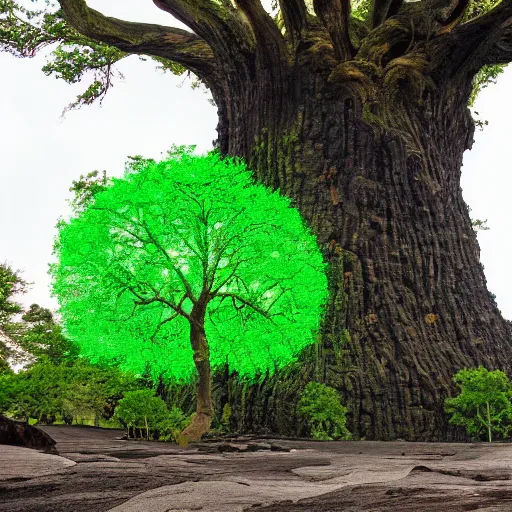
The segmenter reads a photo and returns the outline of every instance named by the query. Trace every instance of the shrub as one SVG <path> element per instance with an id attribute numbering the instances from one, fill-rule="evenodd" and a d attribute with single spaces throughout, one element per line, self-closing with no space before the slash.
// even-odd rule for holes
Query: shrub
<path id="1" fill-rule="evenodd" d="M 334 388 L 315 382 L 310 382 L 303 391 L 298 406 L 298 412 L 307 422 L 311 437 L 316 440 L 350 439 L 350 433 L 346 427 L 346 408 L 341 404 L 339 394 Z"/>
<path id="2" fill-rule="evenodd" d="M 165 403 L 160 397 L 156 396 L 153 390 L 149 389 L 126 392 L 123 397 L 119 402 L 115 410 L 114 417 L 128 428 L 133 427 L 145 431 L 146 439 L 150 439 L 150 432 L 152 436 L 164 441 L 175 441 L 183 429 L 191 422 L 191 416 L 186 416 L 180 408 L 174 407 L 169 411 Z"/>
<path id="3" fill-rule="evenodd" d="M 191 416 L 187 416 L 179 407 L 174 407 L 168 412 L 168 417 L 158 423 L 156 427 L 159 435 L 159 439 L 163 441 L 172 441 L 176 442 L 179 435 L 187 426 L 191 420 Z"/>
<path id="4" fill-rule="evenodd" d="M 114 417 L 128 427 L 133 427 L 145 430 L 147 440 L 151 431 L 156 431 L 158 425 L 169 418 L 169 412 L 165 403 L 160 397 L 154 396 L 154 391 L 150 389 L 143 389 L 125 393 L 123 398 L 119 402 L 115 410 Z"/>

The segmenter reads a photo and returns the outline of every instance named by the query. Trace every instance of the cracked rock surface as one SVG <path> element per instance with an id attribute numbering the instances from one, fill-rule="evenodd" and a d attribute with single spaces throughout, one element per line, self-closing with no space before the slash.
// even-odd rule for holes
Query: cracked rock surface
<path id="1" fill-rule="evenodd" d="M 322 442 L 258 439 L 229 440 L 229 451 L 226 442 L 203 443 L 183 449 L 171 444 L 122 440 L 122 431 L 79 427 L 53 426 L 44 428 L 57 442 L 57 455 L 16 447 L 0 447 L 0 512 L 98 512 L 111 510 L 117 512 L 186 512 L 190 511 L 217 512 L 317 512 L 376 512 L 392 510 L 398 512 L 465 512 L 471 510 L 487 512 L 512 512 L 512 444 L 463 444 L 384 442 Z M 282 451 L 271 450 L 270 445 L 278 445 Z"/>

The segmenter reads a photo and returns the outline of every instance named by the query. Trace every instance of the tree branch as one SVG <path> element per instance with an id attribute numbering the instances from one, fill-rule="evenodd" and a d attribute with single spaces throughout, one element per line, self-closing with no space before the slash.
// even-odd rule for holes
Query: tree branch
<path id="1" fill-rule="evenodd" d="M 307 27 L 307 20 L 308 12 L 304 0 L 278 0 L 286 29 L 292 42 L 295 42 L 301 39 L 302 31 Z"/>
<path id="2" fill-rule="evenodd" d="M 183 273 L 178 266 L 174 265 L 173 261 L 165 249 L 158 241 L 153 235 L 149 229 L 144 223 L 142 226 L 146 232 L 150 240 L 160 252 L 170 263 L 172 268 L 178 276 L 185 288 L 187 295 L 194 304 L 198 301 L 194 295 L 192 288 L 190 284 Z"/>
<path id="3" fill-rule="evenodd" d="M 385 20 L 394 15 L 398 13 L 404 2 L 404 0 L 376 0 L 373 2 L 371 18 L 372 24 L 372 28 L 375 28 L 382 24 Z"/>
<path id="4" fill-rule="evenodd" d="M 349 34 L 349 26 L 350 4 L 350 0 L 313 0 L 314 10 L 326 28 L 330 36 L 337 59 L 341 61 L 350 60 L 355 52 L 350 41 Z"/>
<path id="5" fill-rule="evenodd" d="M 148 299 L 141 294 L 135 291 L 135 287 L 128 287 L 127 289 L 139 300 L 134 302 L 135 305 L 149 305 L 153 303 L 158 302 L 166 305 L 178 314 L 185 317 L 187 320 L 191 321 L 190 315 L 184 311 L 181 307 L 184 301 L 188 297 L 187 293 L 182 299 L 178 305 L 177 305 L 155 293 L 154 288 L 153 290 L 155 294 L 154 296 Z"/>
<path id="6" fill-rule="evenodd" d="M 222 0 L 222 6 L 211 0 L 153 0 L 154 4 L 163 11 L 167 12 L 186 25 L 207 42 L 216 51 L 217 57 L 227 53 L 231 55 L 252 51 L 254 42 L 246 20 L 244 20 L 230 2 Z"/>
<path id="7" fill-rule="evenodd" d="M 442 77 L 460 77 L 464 80 L 471 78 L 485 65 L 504 64 L 512 62 L 512 0 L 503 0 L 499 5 L 484 15 L 477 17 L 473 21 L 459 25 L 449 32 L 441 35 L 433 40 L 430 52 L 433 58 L 433 70 Z"/>
<path id="8" fill-rule="evenodd" d="M 196 35 L 181 29 L 151 24 L 129 22 L 105 16 L 96 10 L 89 8 L 84 0 L 59 0 L 66 20 L 74 29 L 88 38 L 108 44 L 128 53 L 149 55 L 164 58 L 178 63 L 189 69 L 201 77 L 205 77 L 214 73 L 216 62 L 211 48 L 206 42 Z"/>
<path id="9" fill-rule="evenodd" d="M 268 311 L 265 310 L 254 304 L 250 301 L 245 299 L 237 294 L 231 293 L 217 293 L 215 297 L 226 298 L 231 298 L 242 303 L 243 304 L 249 307 L 266 318 L 272 322 L 272 318 Z"/>
<path id="10" fill-rule="evenodd" d="M 263 68 L 276 66 L 286 59 L 287 50 L 284 38 L 278 28 L 276 24 L 265 10 L 259 0 L 235 0 L 238 7 L 247 17 L 253 29 L 263 66 Z"/>

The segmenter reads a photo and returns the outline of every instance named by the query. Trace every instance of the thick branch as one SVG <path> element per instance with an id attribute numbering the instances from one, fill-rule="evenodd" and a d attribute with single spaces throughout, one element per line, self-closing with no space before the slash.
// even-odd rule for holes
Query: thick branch
<path id="1" fill-rule="evenodd" d="M 303 29 L 307 27 L 307 20 L 308 12 L 304 0 L 279 0 L 279 3 L 283 18 L 286 30 L 292 42 L 300 40 Z"/>
<path id="2" fill-rule="evenodd" d="M 349 26 L 350 4 L 350 0 L 313 0 L 313 5 L 316 13 L 326 28 L 330 36 L 337 59 L 341 61 L 350 60 L 354 54 L 354 50 L 350 41 L 349 34 Z"/>
<path id="3" fill-rule="evenodd" d="M 169 13 L 186 25 L 202 38 L 214 49 L 217 56 L 245 53 L 252 50 L 254 43 L 247 21 L 243 19 L 232 5 L 225 1 L 220 5 L 210 0 L 153 0 L 154 4 L 159 8 Z"/>
<path id="4" fill-rule="evenodd" d="M 191 321 L 190 315 L 183 310 L 181 306 L 188 295 L 185 295 L 185 298 L 180 301 L 179 306 L 170 301 L 158 295 L 156 295 L 148 299 L 139 293 L 135 291 L 135 288 L 129 287 L 128 289 L 138 300 L 134 302 L 135 306 L 142 305 L 148 305 L 152 304 L 156 302 L 161 303 L 167 306 L 173 310 L 176 314 L 184 317 L 188 320 Z"/>
<path id="5" fill-rule="evenodd" d="M 280 64 L 286 57 L 287 51 L 285 41 L 276 24 L 265 10 L 259 0 L 235 0 L 237 5 L 240 9 L 247 17 L 253 29 L 262 60 L 263 67 L 271 67 Z"/>
<path id="6" fill-rule="evenodd" d="M 144 54 L 163 58 L 174 61 L 191 70 L 199 76 L 204 77 L 213 73 L 215 69 L 215 60 L 212 50 L 206 42 L 196 35 L 181 29 L 151 24 L 129 22 L 105 16 L 96 10 L 89 8 L 84 0 L 59 0 L 66 20 L 75 30 L 87 37 L 113 46 L 127 53 Z"/>
<path id="7" fill-rule="evenodd" d="M 394 15 L 398 13 L 404 2 L 404 0 L 375 0 L 373 4 L 371 17 L 372 23 L 372 27 L 375 28 L 382 24 L 385 20 Z"/>
<path id="8" fill-rule="evenodd" d="M 512 62 L 512 0 L 503 0 L 498 6 L 486 14 L 479 17 L 470 22 L 457 26 L 450 32 L 437 37 L 432 43 L 431 54 L 433 58 L 432 68 L 439 76 L 458 77 L 464 79 L 471 78 L 483 65 L 504 64 Z"/>

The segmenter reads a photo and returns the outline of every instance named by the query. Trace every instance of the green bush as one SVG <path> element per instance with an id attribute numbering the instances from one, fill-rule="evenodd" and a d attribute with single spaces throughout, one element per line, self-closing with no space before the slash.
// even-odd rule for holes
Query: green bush
<path id="1" fill-rule="evenodd" d="M 191 421 L 191 416 L 186 416 L 182 410 L 177 407 L 173 407 L 169 412 L 168 417 L 157 424 L 157 430 L 159 435 L 159 439 L 163 441 L 172 441 L 176 442 L 179 435 Z"/>
<path id="2" fill-rule="evenodd" d="M 445 404 L 445 411 L 452 414 L 449 423 L 464 427 L 470 436 L 486 436 L 491 443 L 494 433 L 506 438 L 512 430 L 512 386 L 506 374 L 500 370 L 490 371 L 483 367 L 475 369 L 462 369 L 454 376 L 454 381 L 460 389 L 460 393 L 457 397 L 446 399 Z"/>
<path id="3" fill-rule="evenodd" d="M 132 427 L 144 430 L 146 439 L 157 437 L 161 440 L 168 441 L 170 440 L 175 441 L 180 432 L 189 424 L 190 418 L 185 415 L 181 409 L 174 407 L 169 411 L 165 403 L 160 397 L 156 396 L 153 390 L 149 389 L 126 392 L 123 397 L 119 402 L 115 410 L 114 418 L 127 427 Z"/>
<path id="4" fill-rule="evenodd" d="M 303 391 L 298 406 L 298 412 L 307 422 L 311 437 L 316 440 L 350 439 L 351 435 L 346 426 L 346 408 L 341 404 L 339 394 L 334 388 L 315 382 L 310 382 Z"/>

